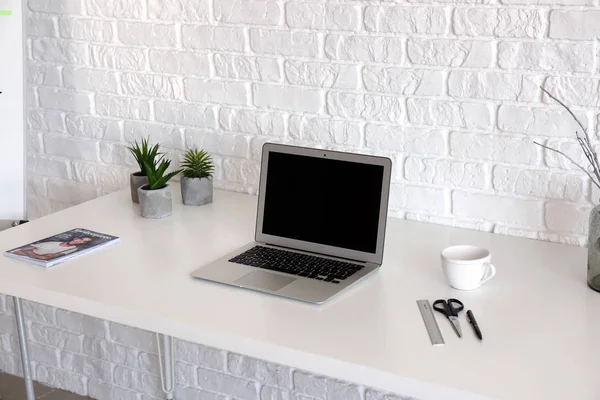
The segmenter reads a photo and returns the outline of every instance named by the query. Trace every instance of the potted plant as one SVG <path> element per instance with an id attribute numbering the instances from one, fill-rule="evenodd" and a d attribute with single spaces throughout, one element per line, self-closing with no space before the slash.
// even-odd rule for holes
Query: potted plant
<path id="1" fill-rule="evenodd" d="M 141 143 L 135 142 L 126 147 L 133 155 L 140 169 L 139 171 L 135 172 L 130 175 L 130 188 L 132 201 L 135 203 L 139 203 L 138 193 L 137 189 L 142 186 L 148 184 L 148 179 L 146 165 L 153 165 L 157 159 L 161 154 L 159 151 L 159 145 L 149 146 L 149 138 L 141 139 Z"/>
<path id="2" fill-rule="evenodd" d="M 213 195 L 213 182 L 212 178 L 214 170 L 214 165 L 210 156 L 203 150 L 189 149 L 184 155 L 184 159 L 182 163 L 182 178 L 181 182 L 182 200 L 185 205 L 199 206 L 212 203 Z"/>
<path id="3" fill-rule="evenodd" d="M 177 170 L 172 172 L 167 172 L 172 160 L 165 159 L 162 154 L 158 159 L 151 163 L 144 161 L 144 164 L 148 179 L 148 183 L 142 186 L 137 189 L 140 203 L 141 216 L 145 218 L 157 219 L 166 217 L 171 215 L 172 211 L 172 199 L 171 188 L 168 184 L 169 180 L 181 172 L 181 170 Z"/>

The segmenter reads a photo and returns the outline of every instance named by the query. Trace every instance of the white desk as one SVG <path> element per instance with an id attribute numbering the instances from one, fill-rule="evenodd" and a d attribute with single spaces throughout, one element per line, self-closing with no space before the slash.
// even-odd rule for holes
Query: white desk
<path id="1" fill-rule="evenodd" d="M 174 216 L 163 220 L 142 220 L 125 190 L 0 233 L 0 249 L 9 249 L 77 226 L 121 236 L 121 244 L 47 270 L 0 256 L 0 292 L 49 305 L 153 331 L 321 374 L 423 399 L 578 399 L 600 399 L 600 295 L 588 289 L 585 282 L 586 249 L 432 225 L 391 219 L 388 225 L 384 265 L 379 273 L 320 307 L 249 291 L 191 279 L 187 274 L 200 266 L 252 240 L 257 198 L 248 195 L 216 191 L 214 204 L 197 208 L 180 206 L 179 193 L 175 190 Z M 452 290 L 443 281 L 438 254 L 446 245 L 468 243 L 490 247 L 499 274 L 481 290 L 464 293 Z M 485 338 L 480 344 L 462 313 L 463 339 L 458 339 L 440 314 L 437 318 L 447 345 L 440 347 L 431 346 L 416 305 L 416 300 L 458 297 L 475 313 Z"/>

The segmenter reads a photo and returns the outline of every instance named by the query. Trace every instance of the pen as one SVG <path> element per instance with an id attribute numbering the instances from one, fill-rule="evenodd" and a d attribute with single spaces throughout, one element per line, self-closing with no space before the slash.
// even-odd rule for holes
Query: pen
<path id="1" fill-rule="evenodd" d="M 467 318 L 468 322 L 472 325 L 475 332 L 475 333 L 479 339 L 480 340 L 482 340 L 482 334 L 480 329 L 474 316 L 472 311 L 468 309 L 467 314 Z"/>

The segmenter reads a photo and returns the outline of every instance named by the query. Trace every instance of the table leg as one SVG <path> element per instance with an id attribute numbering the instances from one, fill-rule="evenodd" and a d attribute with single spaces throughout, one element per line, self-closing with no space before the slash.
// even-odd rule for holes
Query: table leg
<path id="1" fill-rule="evenodd" d="M 21 299 L 17 297 L 13 297 L 18 336 L 20 348 L 22 364 L 23 374 L 25 382 L 26 400 L 35 400 L 35 396 L 32 377 L 30 368 L 30 364 L 25 327 L 22 310 Z"/>
<path id="2" fill-rule="evenodd" d="M 159 364 L 161 379 L 161 386 L 167 400 L 172 400 L 173 398 L 175 385 L 174 370 L 173 343 L 172 337 L 166 335 L 162 335 L 163 339 L 162 347 L 161 345 L 160 336 L 157 332 L 156 335 L 158 349 Z M 163 352 L 164 354 L 164 368 L 163 365 Z"/>

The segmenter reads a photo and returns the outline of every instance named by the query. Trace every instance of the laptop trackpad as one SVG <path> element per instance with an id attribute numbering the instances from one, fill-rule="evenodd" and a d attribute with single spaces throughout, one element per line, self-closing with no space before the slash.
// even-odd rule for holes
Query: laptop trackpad
<path id="1" fill-rule="evenodd" d="M 277 274 L 260 271 L 254 271 L 235 281 L 235 283 L 242 286 L 276 292 L 296 280 L 297 279 Z"/>

